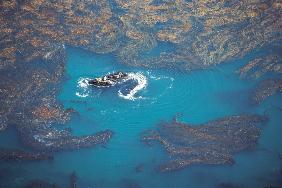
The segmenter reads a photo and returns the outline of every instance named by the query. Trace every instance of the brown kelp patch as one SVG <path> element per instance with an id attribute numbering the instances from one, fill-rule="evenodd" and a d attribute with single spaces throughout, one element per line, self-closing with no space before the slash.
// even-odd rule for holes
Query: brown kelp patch
<path id="1" fill-rule="evenodd" d="M 282 79 L 268 79 L 260 82 L 257 86 L 252 95 L 252 100 L 254 104 L 259 104 L 261 103 L 269 97 L 278 93 L 281 93 L 282 91 Z"/>
<path id="2" fill-rule="evenodd" d="M 281 74 L 282 72 L 282 63 L 281 65 L 282 60 L 282 56 L 278 54 L 272 54 L 258 58 L 256 58 L 250 61 L 236 72 L 239 73 L 239 74 L 241 78 L 249 78 L 256 79 L 261 77 L 267 74 L 268 73 L 274 73 Z"/>
<path id="3" fill-rule="evenodd" d="M 0 76 L 1 80 L 0 84 L 1 88 L 0 96 L 1 110 L 1 116 L 2 130 L 9 125 L 14 126 L 24 144 L 33 149 L 45 151 L 54 151 L 70 149 L 78 149 L 82 147 L 90 147 L 99 144 L 106 144 L 112 136 L 112 131 L 108 130 L 102 131 L 94 134 L 82 136 L 74 136 L 69 129 L 58 130 L 53 126 L 59 123 L 64 124 L 69 121 L 71 116 L 75 111 L 74 109 L 66 109 L 57 101 L 56 97 L 60 88 L 60 84 L 64 77 L 66 60 L 64 47 L 62 46 L 53 52 L 52 59 L 47 59 L 30 63 L 25 65 L 20 62 L 16 62 L 14 67 L 3 69 L 2 68 Z"/>
<path id="4" fill-rule="evenodd" d="M 117 45 L 117 22 L 114 18 L 108 1 L 104 0 L 100 1 L 44 1 L 38 0 L 22 1 L 11 0 L 0 3 L 0 31 L 1 35 L 0 60 L 0 69 L 6 66 L 12 66 L 18 60 L 26 62 L 36 59 L 44 58 L 46 59 L 51 58 L 56 46 L 60 44 L 68 44 L 74 46 L 79 46 L 97 52 L 109 52 L 114 50 Z"/>
<path id="5" fill-rule="evenodd" d="M 195 164 L 208 164 L 212 165 L 225 164 L 233 164 L 234 162 L 233 155 L 238 152 L 247 149 L 254 148 L 257 144 L 260 133 L 260 128 L 256 125 L 264 122 L 268 119 L 264 116 L 254 115 L 240 115 L 236 116 L 225 117 L 196 126 L 189 124 L 179 122 L 176 120 L 169 122 L 162 123 L 157 130 L 150 130 L 143 133 L 141 137 L 141 140 L 146 143 L 150 143 L 153 141 L 158 141 L 172 158 L 173 159 L 158 166 L 158 171 L 163 172 L 177 170 Z"/>
<path id="6" fill-rule="evenodd" d="M 53 160 L 53 156 L 45 153 L 35 152 L 28 152 L 16 149 L 12 149 L 0 148 L 0 161 L 13 162 L 31 161 L 51 160 Z"/>
<path id="7" fill-rule="evenodd" d="M 54 50 L 59 43 L 83 48 L 98 53 L 106 53 L 113 52 L 122 62 L 130 65 L 148 67 L 174 67 L 184 70 L 189 70 L 197 68 L 205 68 L 211 65 L 219 64 L 236 57 L 241 57 L 256 49 L 264 47 L 270 44 L 281 40 L 281 3 L 277 0 L 270 1 L 258 0 L 229 1 L 225 0 L 209 1 L 194 1 L 188 2 L 184 0 L 170 1 L 158 1 L 148 0 L 142 1 L 134 0 L 130 1 L 120 0 L 110 1 L 106 0 L 92 1 L 69 0 L 63 1 L 56 0 L 51 2 L 38 0 L 19 1 L 13 0 L 8 0 L 0 3 L 0 33 L 1 38 L 0 53 L 0 68 L 7 66 L 13 66 L 16 61 L 20 59 L 25 62 L 40 58 L 51 58 Z M 175 47 L 168 51 L 161 51 L 156 57 L 143 57 L 141 53 L 151 51 L 157 46 L 160 41 L 171 44 Z"/>

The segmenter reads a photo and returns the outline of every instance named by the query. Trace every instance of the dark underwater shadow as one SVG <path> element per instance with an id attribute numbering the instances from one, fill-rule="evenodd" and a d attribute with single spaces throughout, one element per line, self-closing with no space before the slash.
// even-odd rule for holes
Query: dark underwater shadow
<path id="1" fill-rule="evenodd" d="M 253 112 L 254 110 L 257 106 L 252 100 L 252 98 L 253 90 L 249 89 L 239 89 L 241 90 L 225 91 L 216 93 L 216 94 L 214 97 L 216 101 L 225 106 L 227 106 L 233 109 L 237 112 L 243 112 L 241 113 L 249 112 Z"/>

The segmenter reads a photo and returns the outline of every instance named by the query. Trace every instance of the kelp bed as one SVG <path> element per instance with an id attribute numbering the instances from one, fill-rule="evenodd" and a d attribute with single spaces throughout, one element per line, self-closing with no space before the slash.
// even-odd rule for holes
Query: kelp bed
<path id="1" fill-rule="evenodd" d="M 23 143 L 31 149 L 43 151 L 55 151 L 90 147 L 100 144 L 106 144 L 114 134 L 111 130 L 105 130 L 94 134 L 83 136 L 74 136 L 69 129 L 57 130 L 53 124 L 65 124 L 76 111 L 72 109 L 66 109 L 55 99 L 64 79 L 66 59 L 65 46 L 73 46 L 88 50 L 95 53 L 111 53 L 117 57 L 118 62 L 133 66 L 149 68 L 162 68 L 189 71 L 196 69 L 216 68 L 215 65 L 229 62 L 233 59 L 244 57 L 254 51 L 264 50 L 269 47 L 274 50 L 251 57 L 249 62 L 245 62 L 237 72 L 242 79 L 249 79 L 263 78 L 267 75 L 281 76 L 281 54 L 282 3 L 278 0 L 244 0 L 240 1 L 214 0 L 187 1 L 183 0 L 170 1 L 136 0 L 129 1 L 121 0 L 95 0 L 91 1 L 69 0 L 62 1 L 56 0 L 51 1 L 31 0 L 20 1 L 16 0 L 5 0 L 0 3 L 0 131 L 4 131 L 9 126 L 15 126 Z M 159 141 L 168 153 L 176 159 L 158 167 L 160 171 L 168 171 L 178 169 L 193 164 L 233 164 L 233 154 L 245 149 L 255 147 L 261 130 L 255 125 L 265 121 L 265 117 L 254 115 L 237 116 L 227 117 L 206 123 L 196 127 L 175 121 L 169 122 L 161 126 L 157 130 L 144 133 L 142 140 L 147 142 L 154 140 Z M 271 78 L 266 81 L 262 81 L 254 91 L 251 100 L 258 105 L 269 96 L 281 91 L 281 80 Z M 2 160 L 47 159 L 44 153 L 24 153 L 24 151 L 1 149 Z M 158 48 L 160 44 L 171 44 L 172 49 L 161 51 L 153 57 L 147 57 L 143 54 Z"/>
<path id="2" fill-rule="evenodd" d="M 279 41 L 281 40 L 282 6 L 281 2 L 277 0 L 266 1 L 262 0 L 249 0 L 237 1 L 215 0 L 188 1 L 182 0 L 172 1 L 168 0 L 160 1 L 146 0 L 142 1 L 106 0 L 81 1 L 77 0 L 56 1 L 28 0 L 24 1 L 9 0 L 0 2 L 0 26 L 1 40 L 0 57 L 1 61 L 0 68 L 13 65 L 17 60 L 28 61 L 38 58 L 48 58 L 58 44 L 64 44 L 81 47 L 97 53 L 113 53 L 119 58 L 120 62 L 135 66 L 156 67 L 171 67 L 186 70 L 197 68 L 205 68 L 211 65 L 222 63 L 234 58 L 243 56 L 256 49 L 272 45 L 275 49 L 265 57 L 257 57 L 249 63 L 248 67 L 255 65 L 259 69 L 277 72 L 281 72 L 281 65 L 277 61 L 281 62 L 281 45 Z M 162 51 L 154 57 L 146 58 L 142 54 L 156 48 L 160 42 L 170 43 L 175 47 L 169 51 Z M 262 65 L 260 59 L 266 59 Z"/>
<path id="3" fill-rule="evenodd" d="M 175 119 L 170 122 L 164 122 L 159 125 L 157 130 L 149 130 L 143 133 L 140 139 L 147 144 L 151 144 L 155 141 L 159 142 L 164 148 L 168 154 L 172 157 L 172 160 L 158 166 L 157 171 L 164 172 L 171 171 L 180 169 L 190 165 L 199 164 L 207 164 L 211 165 L 224 164 L 234 164 L 233 155 L 242 150 L 254 148 L 257 144 L 261 129 L 258 125 L 267 121 L 267 117 L 255 115 L 241 115 L 239 116 L 232 116 L 212 121 L 199 125 L 192 125 L 179 122 Z"/>

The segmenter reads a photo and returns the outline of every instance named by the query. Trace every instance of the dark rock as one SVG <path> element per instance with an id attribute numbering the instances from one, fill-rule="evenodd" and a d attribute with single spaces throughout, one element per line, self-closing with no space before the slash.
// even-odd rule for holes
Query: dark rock
<path id="1" fill-rule="evenodd" d="M 127 76 L 127 74 L 123 72 L 119 72 L 121 71 L 117 72 L 114 72 L 116 73 L 106 75 L 99 78 L 95 78 L 95 79 L 89 81 L 88 83 L 91 85 L 97 86 L 100 87 L 104 87 L 113 86 L 117 83 L 123 79 L 125 79 Z"/>

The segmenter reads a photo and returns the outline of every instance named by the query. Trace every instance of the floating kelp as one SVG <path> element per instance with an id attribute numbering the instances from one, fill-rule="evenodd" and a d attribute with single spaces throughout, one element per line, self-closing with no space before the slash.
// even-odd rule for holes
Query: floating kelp
<path id="1" fill-rule="evenodd" d="M 44 105 L 37 107 L 32 111 L 32 113 L 38 122 L 45 122 L 52 123 L 50 122 L 64 123 L 68 121 L 69 120 L 72 113 L 75 113 L 75 110 L 70 108 L 65 110 L 60 106 L 51 107 Z"/>
<path id="2" fill-rule="evenodd" d="M 252 98 L 253 103 L 258 104 L 259 104 L 262 102 L 267 98 L 277 93 L 282 92 L 282 79 L 266 79 L 268 80 L 263 80 L 257 87 L 253 93 Z"/>
<path id="3" fill-rule="evenodd" d="M 79 46 L 97 52 L 110 52 L 116 49 L 118 43 L 117 38 L 118 31 L 117 21 L 113 16 L 108 0 L 94 1 L 43 1 L 39 0 L 23 1 L 10 0 L 0 3 L 0 30 L 1 36 L 0 59 L 0 69 L 6 66 L 13 66 L 16 60 L 29 61 L 40 58 L 48 59 L 52 57 L 53 52 L 57 45 L 64 44 L 68 44 L 74 46 Z"/>
<path id="4" fill-rule="evenodd" d="M 239 70 L 237 71 L 240 75 L 241 78 L 251 78 L 256 79 L 261 77 L 267 73 L 276 73 L 281 74 L 282 72 L 282 56 L 278 54 L 271 54 L 273 55 L 264 56 L 266 57 L 257 58 L 249 62 Z"/>
<path id="5" fill-rule="evenodd" d="M 99 53 L 105 53 L 114 52 L 122 63 L 138 66 L 153 67 L 178 67 L 185 71 L 194 68 L 200 68 L 221 63 L 232 58 L 243 56 L 254 49 L 263 47 L 271 43 L 281 40 L 281 26 L 282 20 L 281 2 L 276 0 L 267 2 L 263 0 L 253 1 L 249 0 L 237 1 L 196 1 L 188 2 L 184 0 L 174 1 L 160 1 L 156 2 L 152 0 L 141 1 L 135 0 L 130 1 L 118 0 L 112 2 L 107 0 L 93 1 L 62 1 L 56 0 L 51 2 L 38 0 L 22 1 L 11 0 L 0 3 L 0 32 L 1 36 L 0 55 L 0 68 L 13 65 L 17 60 L 28 61 L 40 58 L 51 59 L 54 49 L 61 44 L 66 44 L 79 47 Z M 142 53 L 151 50 L 158 45 L 158 42 L 165 42 L 175 45 L 169 52 L 163 51 L 153 59 L 142 57 Z M 170 55 L 169 59 L 163 58 Z"/>
<path id="6" fill-rule="evenodd" d="M 33 152 L 28 152 L 15 149 L 14 150 L 12 149 L 0 148 L 0 161 L 14 162 L 31 161 L 51 160 L 53 160 L 53 157 L 54 156 L 43 153 Z"/>
<path id="7" fill-rule="evenodd" d="M 57 130 L 53 125 L 59 123 L 64 124 L 69 120 L 71 115 L 75 110 L 70 108 L 65 110 L 62 105 L 57 102 L 56 98 L 60 84 L 63 78 L 65 63 L 65 54 L 64 47 L 62 46 L 53 52 L 52 59 L 47 59 L 43 61 L 32 62 L 25 65 L 20 62 L 16 63 L 14 67 L 1 70 L 0 76 L 1 80 L 0 84 L 1 90 L 0 94 L 1 98 L 0 102 L 1 106 L 1 115 L 0 119 L 2 129 L 11 124 L 15 126 L 24 144 L 36 150 L 50 151 L 54 151 L 70 149 L 78 149 L 82 147 L 90 147 L 99 144 L 106 144 L 112 136 L 112 131 L 108 130 L 99 132 L 95 134 L 83 136 L 73 136 L 70 131 L 66 129 L 62 130 Z"/>
<path id="8" fill-rule="evenodd" d="M 2 131 L 6 129 L 7 127 L 7 122 L 6 124 L 7 120 L 7 117 L 2 117 L 4 118 L 0 118 L 0 131 Z"/>
<path id="9" fill-rule="evenodd" d="M 120 58 L 126 63 L 136 65 L 150 67 L 178 67 L 184 70 L 189 70 L 193 68 L 199 68 L 208 67 L 209 65 L 218 64 L 235 57 L 243 56 L 255 48 L 260 47 L 281 39 L 281 24 L 280 20 L 281 16 L 281 3 L 277 1 L 266 2 L 264 1 L 248 1 L 250 0 L 228 2 L 230 1 L 194 1 L 188 2 L 183 0 L 179 1 L 168 1 L 156 2 L 151 0 L 140 3 L 137 1 L 131 1 L 117 0 L 117 4 L 126 12 L 119 17 L 124 26 L 125 33 L 130 40 L 118 52 Z M 143 58 L 140 52 L 152 50 L 157 45 L 156 41 L 168 42 L 174 44 L 175 48 L 170 53 L 164 52 L 153 58 Z M 161 58 L 165 56 L 171 57 L 169 59 Z M 193 58 L 197 61 L 196 67 Z"/>
<path id="10" fill-rule="evenodd" d="M 99 132 L 91 135 L 83 136 L 74 136 L 67 130 L 63 130 L 59 131 L 53 128 L 49 127 L 42 127 L 40 128 L 34 128 L 36 129 L 29 128 L 21 129 L 20 131 L 21 139 L 23 143 L 30 147 L 37 150 L 50 151 L 69 150 L 74 149 L 78 149 L 86 147 L 90 147 L 94 146 L 98 144 L 105 144 L 112 138 L 113 132 L 109 130 Z"/>
<path id="11" fill-rule="evenodd" d="M 222 164 L 233 164 L 234 162 L 233 155 L 242 150 L 253 148 L 257 143 L 260 133 L 260 128 L 256 125 L 266 121 L 267 117 L 256 115 L 241 115 L 239 116 L 232 116 L 219 119 L 195 126 L 179 122 L 175 120 L 161 124 L 156 131 L 152 130 L 142 133 L 141 140 L 144 142 L 149 144 L 153 141 L 157 141 L 162 144 L 165 149 L 173 159 L 159 166 L 158 171 L 163 172 L 177 170 L 193 164 L 209 164 L 213 165 Z"/>
<path id="12" fill-rule="evenodd" d="M 60 186 L 55 183 L 51 183 L 44 180 L 36 179 L 30 181 L 23 187 L 26 188 L 57 188 L 62 187 Z M 69 181 L 70 186 L 68 187 L 72 188 L 76 188 L 77 186 L 77 176 L 75 172 L 72 172 L 70 175 L 70 183 Z"/>

